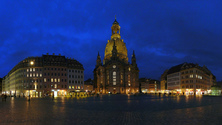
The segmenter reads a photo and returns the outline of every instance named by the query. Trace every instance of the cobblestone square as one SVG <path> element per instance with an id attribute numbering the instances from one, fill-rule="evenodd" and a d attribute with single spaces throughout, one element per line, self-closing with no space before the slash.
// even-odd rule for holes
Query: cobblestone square
<path id="1" fill-rule="evenodd" d="M 209 125 L 216 124 L 220 125 L 222 121 L 222 97 L 196 96 L 198 97 L 190 96 L 166 96 L 144 95 L 137 96 L 117 95 L 101 95 L 98 97 L 94 96 L 85 98 L 63 97 L 59 97 L 53 99 L 49 97 L 43 98 L 31 98 L 30 102 L 27 101 L 27 98 L 20 98 L 8 97 L 6 102 L 2 101 L 0 103 L 0 124 L 76 124 L 81 125 L 85 124 L 89 125 L 93 125 L 97 124 L 102 125 L 128 125 L 169 124 L 203 124 Z"/>

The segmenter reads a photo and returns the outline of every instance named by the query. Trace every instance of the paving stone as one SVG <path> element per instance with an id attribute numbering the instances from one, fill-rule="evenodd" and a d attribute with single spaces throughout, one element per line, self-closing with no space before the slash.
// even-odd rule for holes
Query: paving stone
<path id="1" fill-rule="evenodd" d="M 77 98 L 70 98 L 64 97 L 52 99 L 48 97 L 46 98 L 31 98 L 30 102 L 27 101 L 27 98 L 7 98 L 6 102 L 0 102 L 0 124 L 46 124 L 61 124 L 90 125 L 100 124 L 105 125 L 140 125 L 155 124 L 159 125 L 178 124 L 182 125 L 191 124 L 221 124 L 222 120 L 222 97 L 214 97 L 202 96 L 198 97 L 190 96 L 160 96 L 144 95 L 138 96 L 116 95 L 100 95 L 100 97 Z"/>

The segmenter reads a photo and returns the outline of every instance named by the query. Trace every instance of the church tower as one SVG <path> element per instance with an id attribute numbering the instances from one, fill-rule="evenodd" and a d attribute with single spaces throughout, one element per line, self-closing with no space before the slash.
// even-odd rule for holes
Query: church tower
<path id="1" fill-rule="evenodd" d="M 98 54 L 96 64 L 96 66 L 93 72 L 94 72 L 94 88 L 97 93 L 101 93 L 105 94 L 110 93 L 117 94 L 115 93 L 125 94 L 138 93 L 139 91 L 139 70 L 136 63 L 136 57 L 134 51 L 133 52 L 131 65 L 128 61 L 127 50 L 127 49 L 125 44 L 121 38 L 120 33 L 120 27 L 115 17 L 115 20 L 112 25 L 111 30 L 111 39 L 107 41 L 107 43 L 105 49 L 105 56 L 103 61 L 103 65 L 101 62 L 101 59 L 98 52 Z"/>

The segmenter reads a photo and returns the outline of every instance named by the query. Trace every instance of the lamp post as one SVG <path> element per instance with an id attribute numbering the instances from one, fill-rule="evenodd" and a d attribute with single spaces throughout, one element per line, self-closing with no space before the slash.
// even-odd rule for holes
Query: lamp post
<path id="1" fill-rule="evenodd" d="M 29 84 L 29 97 L 28 101 L 30 101 L 30 81 Z M 31 61 L 30 64 L 32 67 L 34 65 L 34 61 Z"/>

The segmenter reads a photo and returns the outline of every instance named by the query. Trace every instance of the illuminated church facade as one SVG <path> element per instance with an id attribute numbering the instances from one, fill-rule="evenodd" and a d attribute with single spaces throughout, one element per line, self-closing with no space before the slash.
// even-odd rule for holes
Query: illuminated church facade
<path id="1" fill-rule="evenodd" d="M 119 23 L 115 20 L 111 28 L 112 32 L 111 38 L 106 45 L 105 52 L 105 56 L 102 64 L 100 55 L 98 54 L 96 62 L 96 66 L 93 72 L 94 74 L 94 88 L 96 93 L 100 93 L 105 94 L 110 93 L 115 94 L 119 93 L 120 94 L 130 94 L 139 93 L 139 70 L 137 66 L 135 53 L 133 52 L 131 60 L 131 64 L 129 61 L 128 63 L 127 49 L 125 44 L 121 38 L 120 33 L 120 28 Z"/>

